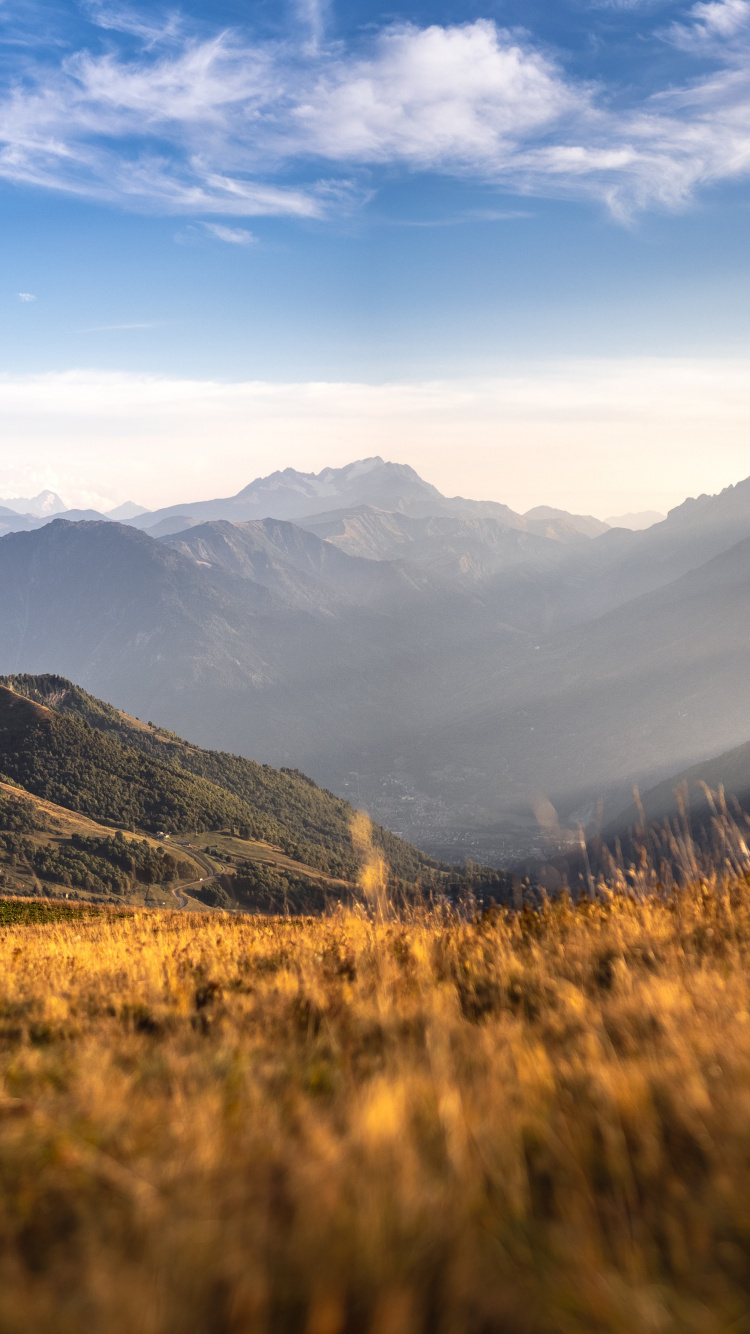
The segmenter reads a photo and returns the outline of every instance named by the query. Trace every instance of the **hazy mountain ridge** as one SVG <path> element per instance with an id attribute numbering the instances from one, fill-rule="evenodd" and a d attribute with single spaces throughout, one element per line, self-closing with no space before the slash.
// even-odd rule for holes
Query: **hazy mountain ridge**
<path id="1" fill-rule="evenodd" d="M 492 683 L 477 679 L 459 716 L 415 747 L 418 773 L 430 772 L 441 753 L 450 754 L 456 770 L 464 773 L 467 807 L 487 815 L 486 793 L 496 792 L 509 777 L 530 805 L 536 791 L 546 792 L 563 818 L 588 820 L 595 795 L 609 793 L 608 819 L 629 802 L 633 782 L 653 783 L 683 766 L 710 757 L 750 733 L 750 680 L 746 667 L 750 641 L 750 539 L 680 579 L 589 622 L 535 643 L 520 642 Z"/>
<path id="2" fill-rule="evenodd" d="M 385 462 L 380 456 L 357 461 L 342 468 L 328 468 L 317 474 L 305 474 L 289 468 L 255 480 L 232 497 L 171 505 L 138 517 L 133 521 L 139 528 L 149 528 L 164 518 L 177 514 L 209 520 L 225 519 L 240 522 L 266 518 L 295 519 L 325 509 L 374 504 L 380 508 L 422 513 L 440 512 L 442 507 L 449 504 L 437 489 L 423 480 L 407 465 Z M 498 511 L 505 511 L 506 507 L 497 505 Z"/>
<path id="3" fill-rule="evenodd" d="M 403 591 L 405 580 L 391 565 L 341 553 L 336 546 L 287 521 L 266 519 L 240 523 L 214 521 L 192 527 L 188 532 L 162 539 L 171 549 L 207 568 L 222 571 L 273 590 L 291 605 L 319 613 L 341 600 L 363 602 Z"/>
<path id="4" fill-rule="evenodd" d="M 541 559 L 547 563 L 556 563 L 561 557 L 559 538 L 549 533 L 538 534 L 487 516 L 414 516 L 378 510 L 368 506 L 352 511 L 341 511 L 300 520 L 298 525 L 348 554 L 374 561 L 406 560 L 426 568 L 440 568 L 443 574 L 473 574 L 481 577 L 512 566 Z"/>
<path id="5" fill-rule="evenodd" d="M 305 474 L 291 468 L 255 480 L 233 497 L 173 505 L 134 518 L 134 525 L 150 531 L 167 520 L 178 517 L 211 521 L 222 519 L 239 522 L 268 518 L 317 521 L 330 517 L 332 511 L 355 512 L 364 507 L 414 518 L 445 516 L 492 519 L 503 526 L 565 541 L 595 536 L 606 530 L 607 525 L 596 519 L 542 506 L 521 515 L 502 503 L 443 496 L 435 486 L 426 482 L 409 466 L 386 461 L 376 456 L 335 469 L 329 467 L 318 474 Z"/>
<path id="6" fill-rule="evenodd" d="M 644 530 L 665 519 L 666 515 L 658 511 L 650 510 L 646 511 L 629 512 L 619 515 L 608 516 L 604 522 L 610 527 L 621 527 L 635 531 Z"/>
<path id="7" fill-rule="evenodd" d="M 644 814 L 647 821 L 659 822 L 687 818 L 692 822 L 701 824 L 709 821 L 721 799 L 721 788 L 732 812 L 737 802 L 745 813 L 750 813 L 750 740 L 741 745 L 705 759 L 696 764 L 670 774 L 668 778 L 639 794 L 639 805 L 634 800 L 619 813 L 602 832 L 606 839 L 640 823 Z"/>
<path id="8" fill-rule="evenodd" d="M 194 741 L 305 770 L 419 844 L 483 855 L 533 843 L 537 795 L 550 797 L 562 820 L 589 819 L 600 794 L 606 798 L 605 820 L 627 805 L 633 780 L 644 787 L 745 740 L 750 731 L 745 665 L 750 645 L 750 481 L 676 509 L 662 522 L 643 532 L 616 530 L 568 541 L 511 526 L 503 513 L 415 515 L 368 504 L 322 512 L 304 520 L 210 521 L 158 541 L 129 524 L 54 522 L 45 528 L 0 539 L 0 665 L 4 670 L 59 671 L 142 717 L 156 717 Z M 349 474 L 352 489 L 379 473 L 378 460 Z M 387 464 L 389 483 L 412 486 L 410 478 Z"/>
<path id="9" fill-rule="evenodd" d="M 7 509 L 0 511 L 0 536 L 16 532 L 32 532 L 46 526 L 58 518 L 64 516 L 69 522 L 84 521 L 94 522 L 106 520 L 106 516 L 94 510 L 83 510 L 75 509 L 52 512 L 46 515 L 23 514 Z"/>
<path id="10" fill-rule="evenodd" d="M 410 466 L 386 461 L 376 455 L 339 468 L 327 468 L 316 474 L 306 474 L 290 468 L 253 481 L 235 496 L 175 504 L 151 512 L 129 501 L 104 514 L 93 510 L 67 509 L 61 499 L 48 491 L 28 502 L 32 510 L 21 513 L 11 501 L 4 515 L 0 508 L 0 534 L 15 531 L 33 531 L 56 515 L 74 521 L 78 519 L 121 521 L 158 536 L 169 535 L 200 522 L 249 522 L 269 518 L 295 520 L 333 510 L 356 510 L 363 506 L 419 517 L 442 515 L 491 518 L 502 525 L 563 541 L 579 542 L 582 537 L 596 536 L 608 527 L 602 521 L 542 506 L 523 516 L 501 503 L 444 497 L 437 488 L 423 480 Z"/>

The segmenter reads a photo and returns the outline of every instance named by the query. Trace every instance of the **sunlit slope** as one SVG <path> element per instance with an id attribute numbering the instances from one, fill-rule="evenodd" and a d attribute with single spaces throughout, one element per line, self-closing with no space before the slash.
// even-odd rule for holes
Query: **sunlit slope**
<path id="1" fill-rule="evenodd" d="M 39 895 L 80 899 L 115 896 L 132 904 L 153 907 L 177 906 L 173 891 L 177 889 L 180 902 L 188 899 L 184 886 L 199 882 L 206 876 L 205 859 L 183 846 L 178 848 L 158 839 L 118 829 L 34 795 L 10 783 L 0 781 L 0 895 Z"/>
<path id="2" fill-rule="evenodd" d="M 0 678 L 0 769 L 37 794 L 90 814 L 145 828 L 171 831 L 236 827 L 249 838 L 267 841 L 303 863 L 346 878 L 356 875 L 357 866 L 349 836 L 354 808 L 295 771 L 279 771 L 234 755 L 199 749 L 171 733 L 124 714 L 61 677 L 45 675 Z M 376 827 L 373 836 L 394 873 L 412 879 L 428 861 L 418 850 L 385 830 Z"/>
<path id="3" fill-rule="evenodd" d="M 234 836 L 227 830 L 204 831 L 190 839 L 148 836 L 108 821 L 104 825 L 88 816 L 43 799 L 10 782 L 0 781 L 0 897 L 69 899 L 154 908 L 167 907 L 202 911 L 229 911 L 317 913 L 336 901 L 349 901 L 352 885 L 293 859 L 267 843 Z"/>

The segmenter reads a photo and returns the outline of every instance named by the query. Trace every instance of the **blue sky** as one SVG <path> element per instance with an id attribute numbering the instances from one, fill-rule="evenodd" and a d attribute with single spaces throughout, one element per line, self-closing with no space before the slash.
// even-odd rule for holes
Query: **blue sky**
<path id="1" fill-rule="evenodd" d="M 150 470 L 129 473 L 117 451 L 122 423 L 97 408 L 87 456 L 65 470 L 65 444 L 51 445 L 32 421 L 36 380 L 80 372 L 157 378 L 179 395 L 181 383 L 401 385 L 506 382 L 519 364 L 547 390 L 564 362 L 642 366 L 635 396 L 658 365 L 729 366 L 741 391 L 749 322 L 750 2 L 738 0 L 685 4 L 643 0 L 539 0 L 390 7 L 316 0 L 175 6 L 0 1 L 0 203 L 0 367 L 13 402 L 8 456 L 0 459 L 0 494 L 41 481 L 116 502 L 129 485 L 150 486 L 149 504 L 166 498 L 152 453 L 159 433 L 149 417 Z M 535 459 L 525 480 L 508 435 L 508 400 L 498 388 L 496 463 L 470 412 L 462 438 L 467 474 L 436 454 L 433 478 L 454 490 L 480 486 L 498 498 L 569 504 L 594 465 L 620 478 L 580 501 L 602 509 L 622 486 L 620 444 L 596 448 L 587 435 L 567 493 L 553 468 L 545 495 Z M 654 465 L 652 443 L 666 438 L 662 412 L 649 421 L 652 482 L 643 476 L 627 502 L 666 505 L 692 488 L 734 481 L 748 416 L 740 405 L 730 425 L 708 427 L 679 478 L 669 447 Z M 272 464 L 320 467 L 374 439 L 371 420 L 327 444 L 298 418 L 285 453 L 284 434 L 229 431 L 220 480 L 228 488 Z M 409 419 L 388 428 L 379 453 L 409 450 Z M 545 411 L 558 435 L 566 409 L 559 397 Z M 26 376 L 30 398 L 25 428 L 18 387 Z M 80 379 L 79 409 L 87 414 L 85 379 Z M 124 433 L 137 453 L 137 424 Z"/>

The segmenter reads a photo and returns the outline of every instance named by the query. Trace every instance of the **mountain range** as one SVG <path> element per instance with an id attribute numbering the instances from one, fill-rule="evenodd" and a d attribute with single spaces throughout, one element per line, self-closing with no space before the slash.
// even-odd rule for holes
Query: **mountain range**
<path id="1" fill-rule="evenodd" d="M 422 480 L 412 468 L 375 457 L 357 461 L 342 468 L 327 468 L 318 474 L 304 474 L 289 468 L 255 480 L 233 497 L 178 504 L 150 511 L 129 501 L 105 513 L 92 510 L 68 509 L 59 496 L 48 490 L 31 499 L 0 500 L 0 532 L 31 531 L 57 516 L 73 521 L 80 519 L 127 522 L 158 537 L 181 531 L 199 522 L 223 519 L 237 523 L 270 517 L 294 520 L 333 508 L 348 510 L 364 505 L 415 516 L 447 515 L 492 517 L 508 526 L 569 540 L 579 535 L 596 536 L 612 526 L 590 516 L 571 515 L 564 511 L 541 506 L 521 516 L 502 504 L 444 497 L 434 486 Z"/>
<path id="2" fill-rule="evenodd" d="M 81 519 L 119 521 L 128 522 L 145 512 L 143 507 L 128 501 L 104 513 L 91 509 L 76 509 L 68 507 L 61 497 L 51 490 L 44 490 L 34 497 L 0 499 L 0 535 L 17 531 L 33 531 L 58 517 L 66 517 L 70 522 Z"/>
<path id="3" fill-rule="evenodd" d="M 233 498 L 172 507 L 120 521 L 62 518 L 0 538 L 0 672 L 58 672 L 141 718 L 155 718 L 199 744 L 302 770 L 432 854 L 450 860 L 466 855 L 503 864 L 534 849 L 540 841 L 540 810 L 562 829 L 601 818 L 611 822 L 628 809 L 633 781 L 645 791 L 750 739 L 750 618 L 750 478 L 715 495 L 689 500 L 646 529 L 608 528 L 599 520 L 541 507 L 521 515 L 498 503 L 445 498 L 407 466 L 369 459 L 311 476 L 288 470 L 255 481 Z"/>

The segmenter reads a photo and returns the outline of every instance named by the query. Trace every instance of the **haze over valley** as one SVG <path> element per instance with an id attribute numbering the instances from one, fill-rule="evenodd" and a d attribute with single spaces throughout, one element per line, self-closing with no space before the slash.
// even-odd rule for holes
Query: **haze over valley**
<path id="1" fill-rule="evenodd" d="M 57 672 L 129 712 L 175 730 L 201 745 L 300 769 L 431 854 L 455 862 L 468 857 L 506 865 L 539 851 L 570 829 L 612 823 L 631 802 L 633 782 L 645 789 L 749 739 L 750 693 L 746 668 L 750 579 L 750 478 L 718 494 L 691 499 L 645 529 L 612 528 L 597 519 L 540 506 L 521 516 L 499 503 L 445 497 L 409 467 L 375 457 L 312 475 L 288 469 L 253 482 L 235 497 L 175 505 L 118 519 L 45 514 L 0 539 L 0 673 Z"/>

